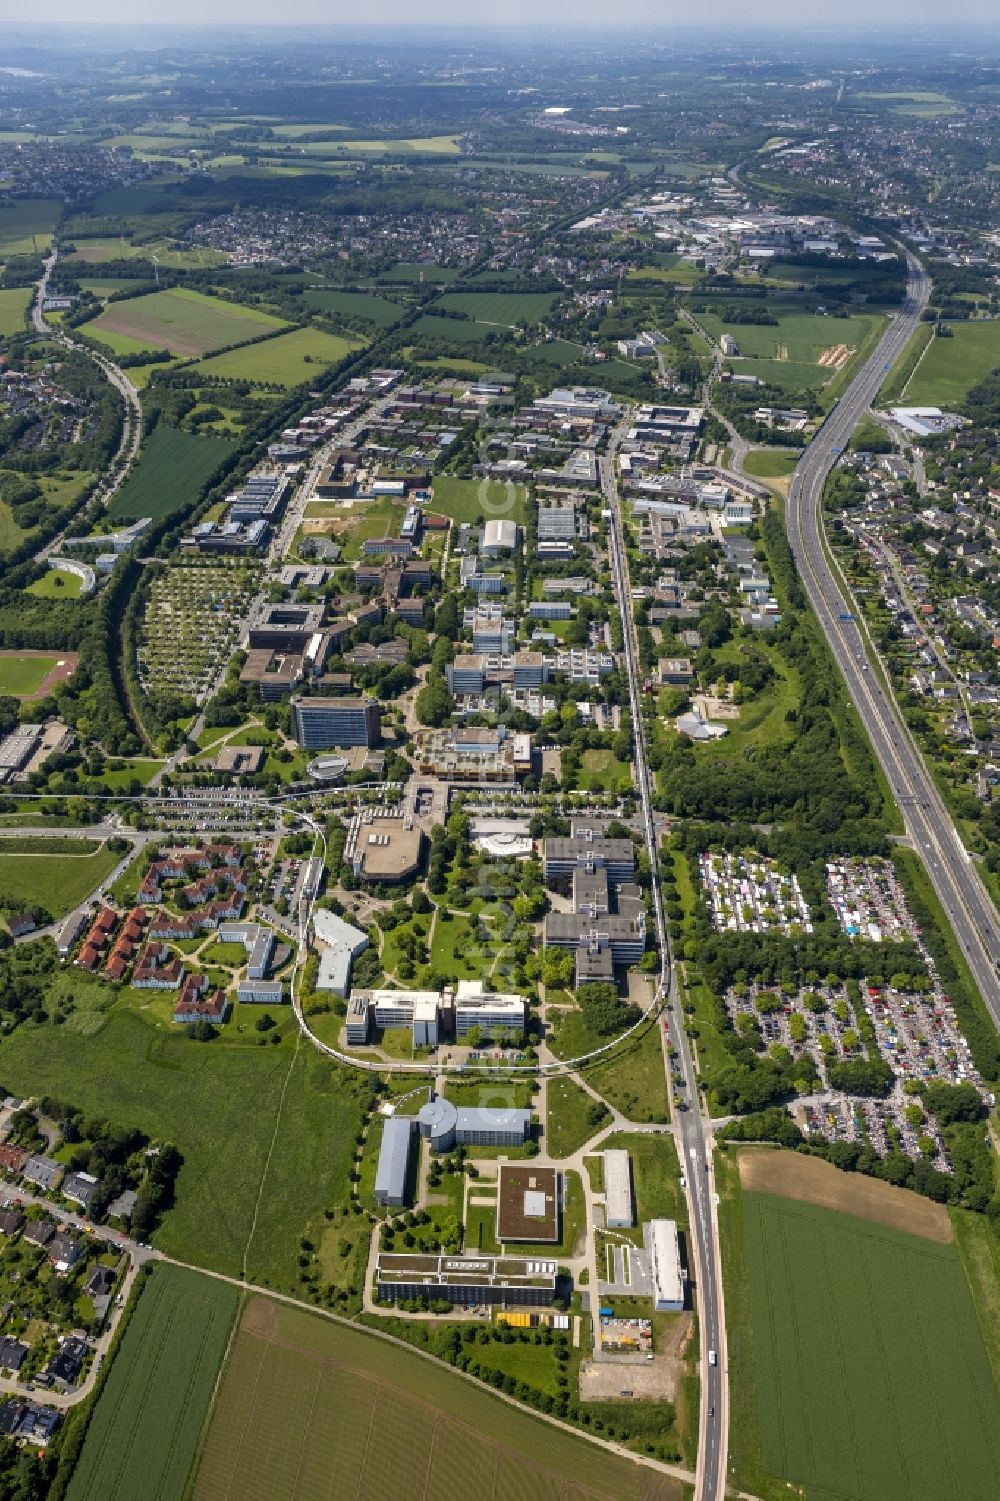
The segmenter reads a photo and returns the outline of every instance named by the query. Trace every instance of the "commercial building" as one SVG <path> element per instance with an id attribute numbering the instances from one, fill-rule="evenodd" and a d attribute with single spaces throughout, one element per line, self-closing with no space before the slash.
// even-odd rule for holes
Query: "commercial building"
<path id="1" fill-rule="evenodd" d="M 248 644 L 251 649 L 264 649 L 300 654 L 304 653 L 314 635 L 321 631 L 324 612 L 324 605 L 273 604 L 266 608 L 260 621 L 251 626 L 248 637 Z"/>
<path id="2" fill-rule="evenodd" d="M 319 750 L 336 747 L 357 745 L 371 747 L 380 744 L 381 734 L 380 708 L 375 700 L 363 698 L 345 698 L 315 697 L 316 698 L 292 698 L 292 718 L 293 730 L 299 745 L 308 750 Z"/>
<path id="3" fill-rule="evenodd" d="M 652 1267 L 654 1294 L 654 1306 L 657 1311 L 680 1311 L 684 1309 L 685 1293 L 685 1276 L 682 1268 L 677 1223 L 671 1220 L 657 1219 L 649 1223 L 649 1242 L 652 1254 Z"/>
<path id="4" fill-rule="evenodd" d="M 624 1148 L 603 1151 L 603 1168 L 606 1227 L 611 1228 L 630 1228 L 634 1223 L 632 1181 L 630 1155 Z"/>
<path id="5" fill-rule="evenodd" d="M 374 1196 L 377 1203 L 390 1207 L 400 1207 L 405 1204 L 412 1143 L 414 1135 L 415 1122 L 413 1118 L 397 1115 L 385 1120 L 375 1179 Z"/>
<path id="6" fill-rule="evenodd" d="M 496 1237 L 499 1244 L 532 1242 L 557 1243 L 560 1237 L 560 1216 L 561 1176 L 556 1168 L 527 1164 L 500 1164 L 497 1204 Z"/>
<path id="7" fill-rule="evenodd" d="M 444 1300 L 456 1306 L 495 1305 L 502 1307 L 543 1306 L 551 1304 L 556 1298 L 558 1269 L 556 1261 L 486 1256 L 461 1257 L 380 1253 L 376 1263 L 376 1288 L 379 1301 Z"/>

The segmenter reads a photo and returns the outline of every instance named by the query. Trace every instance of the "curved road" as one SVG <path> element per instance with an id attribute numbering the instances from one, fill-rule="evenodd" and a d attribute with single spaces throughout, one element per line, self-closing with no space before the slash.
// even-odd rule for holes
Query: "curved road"
<path id="1" fill-rule="evenodd" d="M 996 1026 L 1000 1027 L 1000 987 L 996 963 L 1000 952 L 1000 922 L 993 902 L 972 859 L 962 843 L 951 816 L 881 674 L 870 667 L 866 641 L 853 617 L 853 608 L 832 569 L 824 545 L 822 498 L 825 482 L 840 453 L 917 326 L 930 292 L 930 281 L 920 263 L 908 255 L 909 276 L 906 299 L 878 345 L 818 431 L 793 474 L 787 509 L 788 536 L 802 581 L 903 816 L 906 831 L 921 859 Z"/>

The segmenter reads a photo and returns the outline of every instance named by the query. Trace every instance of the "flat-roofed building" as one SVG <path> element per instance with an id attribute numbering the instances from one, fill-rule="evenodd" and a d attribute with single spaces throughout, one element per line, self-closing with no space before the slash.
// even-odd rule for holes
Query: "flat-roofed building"
<path id="1" fill-rule="evenodd" d="M 380 1148 L 374 1190 L 374 1198 L 377 1203 L 390 1207 L 400 1207 L 405 1204 L 411 1152 L 415 1125 L 414 1118 L 405 1116 L 393 1116 L 385 1121 Z"/>
<path id="2" fill-rule="evenodd" d="M 313 697 L 309 698 L 292 698 L 292 726 L 298 743 L 306 750 L 317 750 L 345 746 L 360 746 L 371 747 L 379 744 L 381 737 L 380 707 L 375 700 L 366 698 Z"/>
<path id="3" fill-rule="evenodd" d="M 326 908 L 313 911 L 312 921 L 315 936 L 326 946 L 321 952 L 316 988 L 342 999 L 348 994 L 351 969 L 354 959 L 370 945 L 368 935 Z"/>
<path id="4" fill-rule="evenodd" d="M 602 867 L 592 871 L 577 867 L 572 873 L 572 892 L 574 913 L 579 916 L 586 916 L 596 918 L 609 915 L 610 909 L 608 874 L 606 868 Z"/>
<path id="5" fill-rule="evenodd" d="M 345 849 L 345 857 L 351 864 L 355 876 L 364 881 L 392 884 L 409 879 L 420 869 L 424 834 L 404 817 L 376 816 L 371 818 L 363 818 L 352 824 Z"/>
<path id="6" fill-rule="evenodd" d="M 376 1288 L 379 1301 L 445 1300 L 457 1306 L 494 1305 L 502 1307 L 540 1306 L 551 1304 L 556 1298 L 558 1267 L 554 1260 L 480 1256 L 462 1257 L 379 1253 L 376 1264 Z"/>
<path id="7" fill-rule="evenodd" d="M 543 854 L 546 882 L 563 877 L 570 877 L 575 869 L 590 871 L 605 868 L 611 881 L 631 879 L 635 871 L 635 853 L 631 839 L 608 838 L 586 831 L 567 837 L 551 837 L 544 839 Z"/>
<path id="8" fill-rule="evenodd" d="M 480 1107 L 456 1107 L 450 1100 L 432 1093 L 431 1097 L 418 1113 L 417 1120 L 421 1136 L 427 1141 L 433 1153 L 450 1152 L 455 1145 L 478 1146 L 521 1146 L 528 1139 L 531 1129 L 531 1112 L 525 1109 Z"/>
<path id="9" fill-rule="evenodd" d="M 557 1243 L 560 1236 L 560 1173 L 556 1168 L 534 1164 L 505 1164 L 500 1164 L 496 1224 L 497 1242 L 534 1242 Z"/>
<path id="10" fill-rule="evenodd" d="M 610 1149 L 603 1152 L 603 1169 L 606 1224 L 608 1228 L 630 1228 L 634 1222 L 631 1165 L 629 1153 L 623 1149 Z"/>
<path id="11" fill-rule="evenodd" d="M 658 1219 L 650 1222 L 648 1229 L 651 1254 L 654 1294 L 654 1306 L 657 1311 L 680 1311 L 684 1309 L 685 1293 L 685 1278 L 681 1263 L 677 1222 L 665 1219 Z"/>

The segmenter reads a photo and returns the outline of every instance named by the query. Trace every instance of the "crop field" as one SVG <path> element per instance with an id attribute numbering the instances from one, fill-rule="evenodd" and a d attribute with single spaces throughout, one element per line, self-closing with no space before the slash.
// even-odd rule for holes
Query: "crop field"
<path id="1" fill-rule="evenodd" d="M 239 1293 L 230 1286 L 180 1267 L 156 1266 L 143 1289 L 94 1412 L 68 1491 L 68 1501 L 131 1501 L 139 1495 L 156 1496 L 157 1501 L 181 1501 L 199 1437 L 238 1307 Z"/>
<path id="2" fill-rule="evenodd" d="M 139 676 L 151 697 L 164 692 L 188 695 L 201 702 L 222 664 L 236 647 L 243 620 L 259 578 L 259 564 L 214 561 L 166 567 L 153 582 L 142 623 L 138 655 Z"/>
<path id="3" fill-rule="evenodd" d="M 739 1170 L 742 1187 L 766 1194 L 776 1194 L 868 1220 L 927 1239 L 948 1243 L 955 1238 L 947 1208 L 915 1193 L 857 1173 L 846 1173 L 819 1158 L 768 1148 L 741 1147 L 739 1151 Z"/>
<path id="4" fill-rule="evenodd" d="M 120 858 L 103 845 L 97 851 L 87 854 L 52 854 L 8 853 L 0 840 L 0 859 L 2 866 L 0 877 L 0 905 L 10 911 L 41 906 L 54 918 L 64 915 L 86 898 L 114 868 Z"/>
<path id="5" fill-rule="evenodd" d="M 313 328 L 304 328 L 291 331 L 260 343 L 231 350 L 200 362 L 197 369 L 223 378 L 262 382 L 288 388 L 303 384 L 322 372 L 324 367 L 338 363 L 354 350 L 363 347 L 365 340 L 358 338 L 348 339 Z"/>
<path id="6" fill-rule="evenodd" d="M 468 344 L 482 343 L 488 334 L 497 332 L 498 325 L 489 325 L 475 321 L 447 318 L 430 314 L 423 314 L 408 328 L 408 336 L 415 340 L 440 339 L 451 343 Z"/>
<path id="7" fill-rule="evenodd" d="M 526 519 L 526 506 L 527 494 L 525 486 L 495 481 L 484 482 L 441 475 L 433 478 L 431 508 L 457 522 L 484 522 L 490 519 L 510 519 L 523 526 Z"/>
<path id="8" fill-rule="evenodd" d="M 911 1501 L 959 1501 L 993 1494 L 1000 1465 L 1000 1399 L 957 1248 L 938 1244 L 830 1210 L 766 1194 L 742 1192 L 745 1255 L 760 1453 L 768 1473 L 807 1488 L 810 1495 L 868 1501 L 904 1494 Z"/>
<path id="9" fill-rule="evenodd" d="M 509 327 L 521 324 L 536 323 L 545 319 L 557 299 L 554 293 L 527 292 L 522 293 L 458 292 L 445 294 L 436 305 L 448 311 L 465 313 L 472 319 L 481 323 Z"/>
<path id="10" fill-rule="evenodd" d="M 109 517 L 115 521 L 131 521 L 143 517 L 161 518 L 180 508 L 197 500 L 206 481 L 232 451 L 233 444 L 224 438 L 205 436 L 166 426 L 157 426 L 144 442 L 138 463 L 116 495 L 109 510 Z"/>
<path id="11" fill-rule="evenodd" d="M 388 299 L 363 293 L 313 287 L 305 291 L 303 300 L 313 311 L 335 315 L 339 314 L 364 319 L 381 328 L 387 327 L 396 322 L 406 311 L 405 307 Z"/>
<path id="12" fill-rule="evenodd" d="M 960 411 L 969 390 L 1000 364 L 1000 322 L 983 320 L 949 324 L 952 337 L 934 337 L 907 384 L 903 401 L 906 405 L 938 405 L 946 409 Z"/>
<path id="13" fill-rule="evenodd" d="M 256 338 L 266 332 L 287 327 L 285 321 L 236 303 L 230 303 L 189 289 L 171 288 L 108 305 L 97 317 L 82 327 L 83 331 L 106 344 L 119 354 L 165 349 L 176 355 L 199 356 Z"/>
<path id="14" fill-rule="evenodd" d="M 25 315 L 33 297 L 32 288 L 16 288 L 14 289 L 0 290 L 0 336 L 8 336 L 21 332 L 25 326 Z"/>
<path id="15" fill-rule="evenodd" d="M 254 1297 L 248 1302 L 224 1372 L 192 1490 L 193 1501 L 217 1501 L 238 1496 L 250 1501 L 296 1496 L 297 1501 L 327 1501 L 330 1496 L 380 1501 L 388 1495 L 433 1496 L 439 1501 L 524 1501 L 680 1501 L 680 1483 L 552 1426 L 505 1403 L 477 1385 L 409 1350 L 312 1314 Z"/>
<path id="16" fill-rule="evenodd" d="M 31 254 L 36 245 L 39 251 L 47 250 L 51 244 L 52 234 L 63 208 L 62 201 L 54 198 L 39 198 L 35 199 L 19 199 L 0 208 L 0 258 L 23 254 Z"/>

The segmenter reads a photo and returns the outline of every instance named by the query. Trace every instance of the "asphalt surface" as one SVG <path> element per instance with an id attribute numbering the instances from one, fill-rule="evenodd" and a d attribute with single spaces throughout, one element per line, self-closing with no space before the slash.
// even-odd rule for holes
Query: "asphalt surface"
<path id="1" fill-rule="evenodd" d="M 689 1273 L 696 1287 L 701 1351 L 701 1404 L 695 1501 L 718 1501 L 725 1493 L 728 1422 L 728 1385 L 726 1377 L 723 1295 L 710 1130 L 701 1113 L 692 1053 L 686 1042 L 684 1022 L 664 917 L 651 782 L 644 741 L 639 656 L 614 457 L 627 423 L 621 424 L 611 438 L 607 456 L 601 460 L 602 491 L 609 516 L 609 556 L 624 632 L 624 653 L 634 731 L 634 756 L 643 830 L 651 862 L 651 902 L 661 960 L 658 995 L 664 1002 L 664 1015 L 676 1044 L 675 1064 L 683 1078 L 687 1109 L 677 1109 L 676 1145 L 686 1185 L 690 1229 L 687 1234 Z M 681 1092 L 674 1088 L 675 1101 Z"/>
<path id="2" fill-rule="evenodd" d="M 832 569 L 823 546 L 822 496 L 826 478 L 918 324 L 930 292 L 930 281 L 920 264 L 910 256 L 907 298 L 873 352 L 816 434 L 792 476 L 786 520 L 790 544 L 807 593 L 902 814 L 906 832 L 921 859 L 995 1024 L 1000 1028 L 1000 987 L 997 964 L 1000 953 L 1000 919 L 975 863 L 962 844 L 953 821 L 876 662 L 870 663 L 868 642 L 854 617 L 855 610 Z"/>

